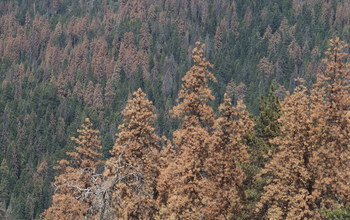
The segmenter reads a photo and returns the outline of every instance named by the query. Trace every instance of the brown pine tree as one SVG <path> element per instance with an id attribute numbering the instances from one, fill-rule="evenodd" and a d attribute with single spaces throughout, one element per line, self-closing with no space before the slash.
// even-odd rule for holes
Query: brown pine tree
<path id="1" fill-rule="evenodd" d="M 325 54 L 329 57 L 323 61 L 327 64 L 327 68 L 325 72 L 317 76 L 317 80 L 311 92 L 312 105 L 311 106 L 311 115 L 315 122 L 310 139 L 314 144 L 314 152 L 310 161 L 312 165 L 311 170 L 317 178 L 315 179 L 313 187 L 314 191 L 312 195 L 319 196 L 317 202 L 318 207 L 323 208 L 331 209 L 338 206 L 349 205 L 350 199 L 350 150 L 349 146 L 350 134 L 350 73 L 349 46 L 337 38 L 330 40 L 330 48 Z"/>
<path id="2" fill-rule="evenodd" d="M 79 134 L 78 138 L 73 137 L 71 138 L 77 145 L 74 152 L 66 152 L 72 158 L 69 160 L 62 159 L 55 168 L 61 172 L 60 176 L 55 177 L 54 188 L 55 186 L 55 193 L 53 196 L 52 204 L 43 214 L 43 219 L 65 219 L 69 220 L 74 219 L 82 219 L 91 217 L 96 213 L 92 208 L 94 197 L 94 187 L 100 183 L 96 175 L 96 168 L 100 163 L 99 157 L 101 153 L 97 152 L 102 148 L 97 135 L 100 131 L 92 129 L 93 125 L 87 117 L 81 129 L 78 130 Z"/>
<path id="3" fill-rule="evenodd" d="M 169 165 L 162 170 L 161 175 L 158 181 L 160 198 L 161 214 L 164 218 L 187 219 L 200 219 L 210 213 L 207 209 L 204 199 L 205 197 L 203 187 L 207 182 L 204 178 L 205 172 L 204 163 L 208 153 L 208 148 L 210 141 L 210 135 L 214 121 L 214 114 L 213 110 L 209 105 L 209 101 L 213 100 L 214 98 L 208 86 L 208 80 L 216 81 L 215 77 L 209 70 L 212 66 L 203 56 L 204 50 L 204 46 L 197 42 L 193 52 L 194 65 L 186 74 L 183 78 L 183 83 L 182 88 L 179 94 L 179 104 L 173 108 L 172 112 L 174 116 L 182 120 L 181 127 L 173 133 L 174 139 L 173 139 L 176 150 L 173 155 L 169 155 Z"/>
<path id="4" fill-rule="evenodd" d="M 149 32 L 149 27 L 147 23 L 143 23 L 140 30 L 141 39 L 139 41 L 138 61 L 138 62 L 142 70 L 143 78 L 146 82 L 147 81 L 150 79 L 149 66 L 149 50 L 151 43 L 151 35 Z"/>
<path id="5" fill-rule="evenodd" d="M 264 57 L 259 61 L 259 62 L 257 66 L 259 71 L 262 73 L 262 77 L 264 78 L 268 78 L 271 74 L 272 76 L 274 72 L 274 66 L 272 62 L 270 62 L 268 58 Z"/>
<path id="6" fill-rule="evenodd" d="M 264 187 L 265 191 L 257 207 L 260 212 L 259 217 L 264 216 L 270 219 L 318 219 L 322 218 L 320 210 L 325 209 L 341 208 L 350 202 L 350 168 L 349 164 L 350 158 L 349 140 L 350 136 L 350 121 L 349 108 L 350 104 L 349 83 L 350 78 L 349 63 L 347 59 L 349 54 L 344 52 L 347 46 L 337 38 L 330 41 L 330 48 L 327 52 L 328 57 L 325 61 L 327 65 L 325 73 L 317 75 L 317 81 L 310 90 L 303 86 L 297 87 L 294 94 L 287 97 L 283 103 L 282 108 L 284 114 L 281 118 L 282 123 L 281 134 L 272 141 L 279 146 L 279 151 L 261 173 L 271 175 L 270 182 Z"/>
<path id="7" fill-rule="evenodd" d="M 264 192 L 257 206 L 260 212 L 258 218 L 264 216 L 268 219 L 283 219 L 295 217 L 296 219 L 316 217 L 314 211 L 312 213 L 314 201 L 310 198 L 310 194 L 307 189 L 308 184 L 311 180 L 311 174 L 308 169 L 309 162 L 306 160 L 310 150 L 310 141 L 306 134 L 310 131 L 310 126 L 309 108 L 310 100 L 305 87 L 298 87 L 292 96 L 287 97 L 282 104 L 282 110 L 284 114 L 281 118 L 282 125 L 281 130 L 281 135 L 274 139 L 273 143 L 277 145 L 279 152 L 275 154 L 270 162 L 261 172 L 262 176 L 266 174 L 271 175 L 271 180 L 264 188 Z"/>
<path id="8" fill-rule="evenodd" d="M 152 219 L 156 211 L 156 200 L 157 196 L 156 185 L 156 179 L 158 175 L 158 152 L 160 147 L 158 143 L 160 139 L 155 133 L 154 123 L 156 116 L 152 102 L 148 100 L 142 90 L 138 89 L 128 101 L 126 106 L 122 113 L 124 117 L 123 123 L 119 127 L 119 132 L 114 146 L 111 151 L 112 157 L 106 162 L 105 175 L 110 183 L 113 187 L 112 198 L 112 209 L 108 215 L 115 219 Z"/>
<path id="9" fill-rule="evenodd" d="M 140 31 L 141 38 L 139 42 L 139 47 L 140 45 L 141 50 L 149 50 L 151 43 L 151 34 L 149 32 L 149 28 L 148 23 L 144 23 L 146 22 L 142 23 Z"/>
<path id="10" fill-rule="evenodd" d="M 242 199 L 244 199 L 243 184 L 246 176 L 241 167 L 241 164 L 248 162 L 249 156 L 247 151 L 246 138 L 249 132 L 252 132 L 254 124 L 245 108 L 246 108 L 242 100 L 237 101 L 237 106 L 233 107 L 229 96 L 225 93 L 224 102 L 218 107 L 221 115 L 216 121 L 214 128 L 215 130 L 209 149 L 209 153 L 210 157 L 206 160 L 206 167 L 207 178 L 211 180 L 208 184 L 207 193 L 206 191 L 208 207 L 210 207 L 212 219 L 236 219 L 240 214 L 242 207 Z"/>
<path id="11" fill-rule="evenodd" d="M 137 51 L 136 47 L 134 43 L 134 35 L 132 32 L 128 32 L 126 33 L 125 33 L 122 41 L 120 46 L 118 59 L 117 62 L 121 64 L 121 66 L 125 72 L 127 77 L 130 78 L 137 72 L 139 63 L 138 60 Z"/>
<path id="12" fill-rule="evenodd" d="M 93 52 L 94 54 L 91 61 L 91 65 L 93 69 L 93 71 L 97 79 L 97 80 L 101 81 L 105 78 L 106 74 L 106 67 L 108 63 L 108 47 L 107 43 L 105 39 L 101 37 L 101 38 L 96 39 L 94 43 L 93 41 Z"/>

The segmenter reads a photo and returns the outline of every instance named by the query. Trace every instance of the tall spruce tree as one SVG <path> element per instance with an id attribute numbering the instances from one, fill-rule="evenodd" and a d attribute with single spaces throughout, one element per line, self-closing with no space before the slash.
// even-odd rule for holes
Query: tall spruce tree
<path id="1" fill-rule="evenodd" d="M 67 155 L 71 157 L 68 161 L 64 159 L 59 161 L 59 165 L 54 168 L 60 171 L 60 175 L 56 176 L 54 181 L 55 193 L 53 197 L 51 206 L 43 213 L 43 219 L 64 219 L 68 220 L 75 219 L 81 219 L 90 218 L 96 214 L 96 210 L 92 210 L 94 197 L 94 188 L 101 183 L 99 183 L 99 178 L 95 177 L 96 173 L 96 168 L 100 163 L 99 159 L 100 155 L 99 151 L 102 147 L 98 135 L 99 131 L 93 129 L 93 125 L 87 117 L 81 129 L 77 129 L 79 134 L 78 138 L 73 137 L 71 138 L 77 145 L 74 152 L 67 152 Z"/>
<path id="2" fill-rule="evenodd" d="M 119 127 L 119 132 L 114 146 L 111 151 L 112 157 L 106 162 L 106 166 L 104 174 L 107 178 L 107 182 L 112 186 L 111 204 L 107 208 L 105 218 L 120 219 L 153 219 L 158 207 L 156 203 L 157 195 L 157 189 L 156 179 L 159 173 L 158 168 L 158 152 L 160 149 L 159 143 L 160 139 L 155 132 L 154 124 L 156 116 L 152 102 L 148 100 L 142 90 L 138 89 L 128 100 L 125 109 L 121 112 L 124 117 L 123 122 Z"/>
<path id="3" fill-rule="evenodd" d="M 271 175 L 271 180 L 264 188 L 265 192 L 257 206 L 260 215 L 270 219 L 321 219 L 321 209 L 332 209 L 342 207 L 350 203 L 349 185 L 350 179 L 350 169 L 349 165 L 350 157 L 349 141 L 350 137 L 350 119 L 349 110 L 350 102 L 349 85 L 350 75 L 348 58 L 349 54 L 345 52 L 348 47 L 345 43 L 336 38 L 330 41 L 330 48 L 326 54 L 329 58 L 325 60 L 327 67 L 325 72 L 317 75 L 317 80 L 310 90 L 303 86 L 297 87 L 294 94 L 287 97 L 282 106 L 284 114 L 281 118 L 282 123 L 280 135 L 273 140 L 280 150 L 261 173 Z"/>
<path id="4" fill-rule="evenodd" d="M 208 157 L 206 161 L 206 167 L 208 183 L 208 187 L 206 192 L 208 204 L 210 204 L 208 208 L 211 212 L 211 219 L 237 219 L 241 214 L 243 202 L 245 198 L 243 185 L 246 175 L 242 168 L 242 164 L 247 163 L 249 160 L 247 141 L 247 137 L 253 130 L 254 123 L 250 117 L 242 100 L 238 100 L 237 105 L 232 107 L 231 100 L 227 94 L 224 94 L 224 101 L 219 107 L 220 117 L 217 119 L 214 127 L 215 131 L 209 148 Z"/>
<path id="5" fill-rule="evenodd" d="M 349 184 L 350 180 L 350 121 L 350 74 L 349 45 L 337 38 L 330 40 L 330 48 L 326 51 L 327 59 L 323 59 L 327 66 L 326 71 L 317 75 L 317 81 L 311 91 L 311 117 L 315 123 L 311 132 L 310 139 L 313 143 L 312 153 L 310 157 L 311 171 L 316 178 L 308 185 L 313 190 L 312 194 L 316 197 L 315 202 L 318 208 L 332 209 L 335 208 L 341 208 L 345 205 L 350 205 L 350 188 Z"/>
<path id="6" fill-rule="evenodd" d="M 214 97 L 208 85 L 209 80 L 216 82 L 215 76 L 208 70 L 213 66 L 203 57 L 204 51 L 204 46 L 197 42 L 192 55 L 194 63 L 192 67 L 185 75 L 182 80 L 183 81 L 182 88 L 179 93 L 179 104 L 173 108 L 172 112 L 173 116 L 181 120 L 181 127 L 173 133 L 173 139 L 175 150 L 173 155 L 169 156 L 169 165 L 162 171 L 158 182 L 160 198 L 160 204 L 162 208 L 162 214 L 163 218 L 187 219 L 200 219 L 206 217 L 210 218 L 210 212 L 206 206 L 205 195 L 204 185 L 208 185 L 205 179 L 205 160 L 208 156 L 208 149 L 213 128 L 214 120 L 214 112 L 209 103 Z"/>
<path id="7" fill-rule="evenodd" d="M 263 187 L 265 186 L 268 179 L 266 176 L 262 178 L 255 178 L 264 166 L 271 160 L 273 155 L 278 151 L 277 146 L 270 142 L 280 134 L 281 121 L 279 120 L 282 115 L 280 100 L 279 96 L 275 93 L 278 91 L 278 85 L 274 80 L 270 87 L 269 93 L 267 95 L 259 98 L 259 115 L 255 117 L 255 123 L 254 132 L 251 132 L 248 138 L 249 151 L 250 155 L 250 162 L 246 167 L 247 177 L 245 183 L 247 198 L 246 198 L 248 202 L 245 208 L 245 215 L 252 219 L 255 213 L 251 211 L 259 200 L 260 197 L 263 192 Z"/>
<path id="8" fill-rule="evenodd" d="M 282 112 L 281 111 L 280 100 L 275 91 L 278 89 L 278 85 L 274 80 L 270 87 L 267 97 L 261 97 L 259 100 L 259 116 L 257 117 L 256 124 L 257 136 L 262 139 L 267 146 L 268 144 L 267 150 L 274 151 L 273 146 L 270 146 L 269 140 L 273 139 L 275 137 L 279 135 L 281 123 L 278 121 L 281 116 Z"/>
<path id="9" fill-rule="evenodd" d="M 259 214 L 257 216 L 269 219 L 283 219 L 295 217 L 298 218 L 309 218 L 314 215 L 311 213 L 313 201 L 308 201 L 309 194 L 307 188 L 307 184 L 311 178 L 311 174 L 308 169 L 309 162 L 305 160 L 304 155 L 308 155 L 309 149 L 310 141 L 306 134 L 310 131 L 310 127 L 309 106 L 310 100 L 305 87 L 301 86 L 296 89 L 293 95 L 287 97 L 283 103 L 282 109 L 285 113 L 281 118 L 283 124 L 281 128 L 281 135 L 272 140 L 278 147 L 279 152 L 274 155 L 272 159 L 261 172 L 262 175 L 268 174 L 271 178 L 268 183 L 264 188 L 264 192 L 257 206 L 259 210 Z"/>

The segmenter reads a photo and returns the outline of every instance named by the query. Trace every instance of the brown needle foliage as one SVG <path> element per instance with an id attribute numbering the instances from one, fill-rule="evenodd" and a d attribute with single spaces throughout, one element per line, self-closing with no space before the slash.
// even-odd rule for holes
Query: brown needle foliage
<path id="1" fill-rule="evenodd" d="M 196 42 L 196 46 L 193 50 L 193 54 L 192 56 L 194 64 L 190 70 L 186 73 L 182 80 L 183 81 L 182 88 L 179 93 L 179 104 L 173 108 L 172 112 L 174 117 L 176 117 L 182 120 L 182 127 L 183 129 L 187 128 L 191 126 L 201 126 L 205 128 L 210 127 L 213 123 L 214 119 L 214 115 L 213 110 L 209 105 L 209 101 L 216 99 L 209 88 L 208 83 L 209 80 L 216 82 L 216 77 L 208 70 L 214 66 L 208 62 L 204 57 L 204 53 L 205 45 L 202 45 L 198 42 Z"/>
<path id="2" fill-rule="evenodd" d="M 152 219 L 155 212 L 157 211 L 156 204 L 157 193 L 156 188 L 156 179 L 158 175 L 158 155 L 160 138 L 155 133 L 154 123 L 156 116 L 152 102 L 148 100 L 142 90 L 138 89 L 127 102 L 126 108 L 121 112 L 124 117 L 123 123 L 119 127 L 119 132 L 114 146 L 111 151 L 112 157 L 106 163 L 105 176 L 109 178 L 110 183 L 114 189 L 112 195 L 112 212 L 111 217 L 119 219 Z"/>
<path id="3" fill-rule="evenodd" d="M 317 80 L 311 92 L 312 103 L 311 107 L 312 117 L 316 123 L 313 132 L 312 141 L 315 147 L 311 162 L 312 166 L 312 171 L 317 177 L 313 187 L 315 196 L 321 197 L 316 200 L 319 207 L 324 207 L 328 209 L 345 204 L 349 204 L 350 200 L 350 126 L 350 72 L 349 51 L 349 46 L 337 38 L 330 40 L 330 49 L 325 53 L 329 58 L 324 60 L 327 66 L 325 73 L 317 75 Z"/>
<path id="4" fill-rule="evenodd" d="M 264 189 L 265 191 L 257 207 L 260 215 L 270 219 L 321 219 L 320 209 L 331 209 L 349 204 L 350 198 L 350 150 L 349 146 L 350 134 L 350 116 L 349 112 L 350 104 L 349 83 L 350 77 L 348 55 L 345 51 L 348 47 L 345 43 L 336 38 L 330 41 L 330 49 L 325 53 L 329 58 L 324 60 L 328 67 L 325 72 L 317 75 L 317 81 L 310 90 L 303 86 L 297 87 L 294 94 L 287 97 L 283 103 L 282 109 L 284 114 L 281 118 L 282 123 L 281 134 L 272 141 L 279 146 L 279 151 L 261 173 L 271 175 L 271 180 Z"/>
<path id="5" fill-rule="evenodd" d="M 209 101 L 214 99 L 208 84 L 209 80 L 216 81 L 215 77 L 208 69 L 213 66 L 203 57 L 204 50 L 204 46 L 197 42 L 192 55 L 194 61 L 194 65 L 186 74 L 183 78 L 182 88 L 179 94 L 179 104 L 173 108 L 172 113 L 176 117 L 182 120 L 181 127 L 173 133 L 173 141 L 175 146 L 175 150 L 173 154 L 169 155 L 168 164 L 162 171 L 158 181 L 161 211 L 160 214 L 161 218 L 188 219 L 200 219 L 206 216 L 206 210 L 204 198 L 203 184 L 206 184 L 205 177 L 204 162 L 208 155 L 208 148 L 210 141 L 210 135 L 212 132 L 214 120 L 214 114 L 213 110 L 209 105 Z"/>
<path id="6" fill-rule="evenodd" d="M 55 219 L 65 219 L 69 220 L 74 219 L 83 219 L 95 215 L 94 210 L 91 210 L 92 204 L 94 199 L 93 194 L 93 188 L 100 183 L 99 182 L 98 178 L 94 178 L 96 173 L 96 166 L 101 163 L 99 159 L 100 153 L 97 152 L 102 148 L 97 135 L 99 131 L 92 128 L 92 124 L 87 117 L 82 127 L 83 128 L 78 130 L 79 134 L 78 138 L 73 137 L 71 138 L 77 145 L 74 152 L 66 152 L 72 158 L 69 160 L 64 160 L 59 161 L 59 165 L 54 168 L 58 170 L 62 173 L 55 178 L 54 187 L 55 185 L 55 193 L 53 196 L 52 204 L 43 214 L 43 218 L 52 220 Z"/>
<path id="7" fill-rule="evenodd" d="M 219 110 L 222 115 L 217 119 L 214 127 L 215 131 L 209 150 L 209 156 L 206 162 L 207 168 L 207 178 L 211 180 L 210 185 L 206 193 L 207 197 L 207 203 L 210 208 L 211 216 L 213 216 L 217 219 L 236 219 L 241 210 L 242 198 L 244 194 L 242 187 L 246 176 L 240 165 L 244 163 L 248 162 L 249 156 L 247 150 L 248 147 L 245 142 L 248 132 L 252 132 L 254 124 L 250 118 L 245 106 L 241 100 L 238 101 L 237 106 L 232 106 L 231 100 L 226 93 L 224 96 L 224 102 L 219 106 Z"/>

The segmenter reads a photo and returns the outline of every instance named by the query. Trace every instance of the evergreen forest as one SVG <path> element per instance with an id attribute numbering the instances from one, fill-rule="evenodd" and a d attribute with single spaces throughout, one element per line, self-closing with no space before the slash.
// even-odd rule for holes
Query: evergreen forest
<path id="1" fill-rule="evenodd" d="M 319 219 L 350 220 L 350 47 L 350 1 L 346 0 L 143 0 L 51 0 L 0 0 L 0 219 L 13 220 L 147 219 L 200 220 L 229 219 L 246 220 Z"/>

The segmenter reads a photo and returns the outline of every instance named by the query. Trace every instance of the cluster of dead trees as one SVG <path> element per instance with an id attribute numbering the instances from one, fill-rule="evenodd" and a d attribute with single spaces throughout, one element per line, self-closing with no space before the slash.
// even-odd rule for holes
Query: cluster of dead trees
<path id="1" fill-rule="evenodd" d="M 241 99 L 233 106 L 228 95 L 225 95 L 216 115 L 210 103 L 214 98 L 208 84 L 217 80 L 209 70 L 213 67 L 204 57 L 204 46 L 197 42 L 192 55 L 194 64 L 183 78 L 183 84 L 178 96 L 178 104 L 171 110 L 171 114 L 180 120 L 180 127 L 173 132 L 172 140 L 157 136 L 154 122 L 156 118 L 155 109 L 152 103 L 140 89 L 133 93 L 122 112 L 124 117 L 111 153 L 112 157 L 106 161 L 99 161 L 101 145 L 96 131 L 88 118 L 84 122 L 77 138 L 71 138 L 77 145 L 74 152 L 67 153 L 71 159 L 59 161 L 57 168 L 62 173 L 55 178 L 52 205 L 41 215 L 45 219 L 235 219 L 242 218 L 244 210 L 248 208 L 245 182 L 248 175 L 243 165 L 251 163 L 250 154 L 249 138 L 254 132 L 254 123 Z M 282 116 L 277 120 L 280 124 L 279 132 L 268 142 L 277 147 L 254 180 L 266 180 L 259 198 L 250 212 L 250 218 L 265 219 L 322 219 L 322 210 L 331 210 L 349 205 L 350 199 L 350 110 L 350 72 L 348 59 L 348 46 L 337 38 L 330 41 L 330 48 L 327 52 L 326 69 L 323 73 L 318 74 L 316 82 L 308 88 L 301 79 L 293 94 L 288 94 L 281 104 Z M 96 171 L 103 165 L 103 172 Z"/>

